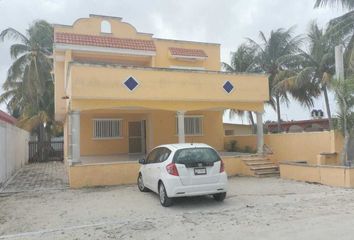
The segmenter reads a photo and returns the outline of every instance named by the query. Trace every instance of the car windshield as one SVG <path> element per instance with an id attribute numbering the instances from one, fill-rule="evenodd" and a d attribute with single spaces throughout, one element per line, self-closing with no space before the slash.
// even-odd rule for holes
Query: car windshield
<path id="1" fill-rule="evenodd" d="M 213 163 L 220 160 L 220 158 L 216 151 L 210 148 L 189 148 L 185 149 L 181 149 L 177 151 L 176 152 L 174 156 L 173 161 L 178 164 L 183 164 L 204 163 Z"/>

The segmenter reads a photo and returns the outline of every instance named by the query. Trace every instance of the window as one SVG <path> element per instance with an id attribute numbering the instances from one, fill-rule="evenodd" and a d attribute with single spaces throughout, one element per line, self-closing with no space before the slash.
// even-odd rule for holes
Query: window
<path id="1" fill-rule="evenodd" d="M 184 121 L 185 135 L 202 135 L 203 133 L 203 117 L 201 116 L 185 116 Z M 177 118 L 176 124 L 177 134 L 178 132 L 178 120 Z"/>
<path id="2" fill-rule="evenodd" d="M 152 150 L 150 154 L 148 155 L 146 163 L 147 162 L 148 164 L 152 163 L 155 163 L 164 162 L 169 156 L 171 152 L 169 149 L 165 148 L 157 148 L 153 150 Z"/>
<path id="3" fill-rule="evenodd" d="M 101 22 L 101 33 L 112 33 L 111 30 L 111 25 L 108 21 L 104 20 Z"/>
<path id="4" fill-rule="evenodd" d="M 207 166 L 211 165 L 212 166 L 214 162 L 220 161 L 220 158 L 216 151 L 210 148 L 186 148 L 188 149 L 183 149 L 177 150 L 174 156 L 173 161 L 175 163 L 180 164 L 184 164 L 188 167 L 197 167 L 200 163 L 204 165 L 202 166 Z"/>
<path id="5" fill-rule="evenodd" d="M 94 119 L 93 122 L 93 138 L 96 139 L 108 139 L 121 138 L 122 136 L 122 120 L 120 119 Z"/>

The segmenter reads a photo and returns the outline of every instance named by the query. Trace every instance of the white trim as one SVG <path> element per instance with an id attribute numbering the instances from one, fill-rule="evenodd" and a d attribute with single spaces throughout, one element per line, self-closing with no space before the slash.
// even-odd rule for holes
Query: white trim
<path id="1" fill-rule="evenodd" d="M 124 119 L 120 118 L 94 118 L 91 120 L 117 120 L 121 121 Z"/>
<path id="2" fill-rule="evenodd" d="M 176 69 L 180 69 L 195 70 L 205 70 L 205 69 L 204 67 L 200 67 L 186 66 L 179 66 L 173 65 L 168 68 Z"/>
<path id="3" fill-rule="evenodd" d="M 171 53 L 172 58 L 184 60 L 205 60 L 208 58 L 206 57 L 190 56 L 182 55 L 174 55 Z"/>
<path id="4" fill-rule="evenodd" d="M 122 81 L 122 85 L 126 88 L 131 92 L 135 91 L 140 85 L 140 82 L 133 76 L 132 75 L 128 76 L 125 80 Z M 128 88 L 128 85 L 127 87 L 125 83 L 129 78 L 133 78 L 137 83 L 137 86 L 133 89 L 132 90 Z"/>
<path id="5" fill-rule="evenodd" d="M 54 46 L 55 50 L 72 50 L 89 52 L 93 52 L 112 53 L 125 55 L 144 56 L 156 56 L 156 52 L 154 51 L 135 50 L 131 49 L 114 48 L 104 47 L 88 46 L 80 45 L 68 44 L 56 43 Z"/>

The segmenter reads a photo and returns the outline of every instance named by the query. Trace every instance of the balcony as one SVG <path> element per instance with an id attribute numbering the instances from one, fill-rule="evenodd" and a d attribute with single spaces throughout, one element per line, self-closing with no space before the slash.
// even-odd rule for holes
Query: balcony
<path id="1" fill-rule="evenodd" d="M 199 103 L 200 108 L 227 108 L 236 107 L 239 109 L 260 110 L 263 106 L 264 101 L 268 101 L 268 81 L 266 75 L 256 74 L 236 74 L 212 71 L 174 69 L 162 68 L 138 67 L 127 67 L 118 65 L 110 64 L 79 62 L 71 62 L 69 68 L 69 74 L 67 80 L 66 86 L 67 95 L 73 100 L 73 106 L 77 106 L 77 108 L 84 108 L 83 102 L 86 101 L 86 107 L 89 101 L 112 103 L 113 100 L 116 103 L 121 102 L 117 106 L 122 106 L 122 102 L 126 102 L 125 106 L 146 106 L 147 103 L 151 103 L 150 107 L 157 103 L 165 105 L 183 105 L 187 108 L 195 103 Z"/>

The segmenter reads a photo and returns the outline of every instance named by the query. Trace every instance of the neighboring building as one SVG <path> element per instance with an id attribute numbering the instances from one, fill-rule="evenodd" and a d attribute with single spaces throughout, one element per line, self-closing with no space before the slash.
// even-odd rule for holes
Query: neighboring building
<path id="1" fill-rule="evenodd" d="M 17 121 L 17 119 L 8 114 L 1 110 L 0 111 L 0 123 L 1 121 L 4 122 L 8 123 L 14 125 L 15 125 Z"/>
<path id="2" fill-rule="evenodd" d="M 230 108 L 258 112 L 259 118 L 264 109 L 264 103 L 269 97 L 267 76 L 260 74 L 240 74 L 220 72 L 220 44 L 154 38 L 151 34 L 138 32 L 132 25 L 123 22 L 121 18 L 95 15 L 88 18 L 78 19 L 72 26 L 54 25 L 54 35 L 55 113 L 56 120 L 64 122 L 65 157 L 74 165 L 84 165 L 86 160 L 102 162 L 103 156 L 111 156 L 111 160 L 119 160 L 123 153 L 131 159 L 132 154 L 144 154 L 157 145 L 180 142 L 201 142 L 209 144 L 219 151 L 224 149 L 223 111 Z"/>
<path id="3" fill-rule="evenodd" d="M 305 132 L 322 131 L 329 130 L 329 124 L 328 119 L 309 119 L 311 120 L 307 120 L 291 121 L 281 122 L 281 125 L 282 131 L 287 132 L 300 132 L 307 131 Z M 278 130 L 278 126 L 277 122 L 273 122 L 269 123 L 266 123 L 266 129 L 271 133 L 276 133 Z"/>
<path id="4" fill-rule="evenodd" d="M 222 125 L 224 126 L 224 130 L 225 136 L 238 135 L 247 135 L 252 134 L 252 127 L 251 125 L 243 124 L 225 123 Z"/>

